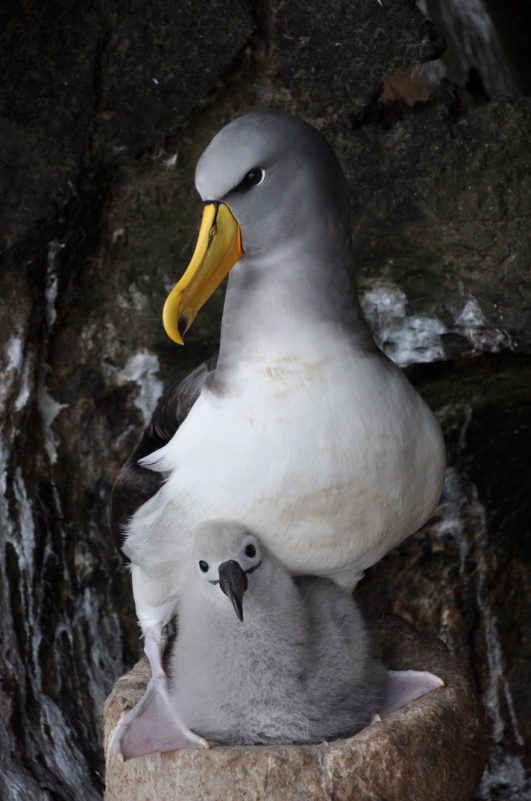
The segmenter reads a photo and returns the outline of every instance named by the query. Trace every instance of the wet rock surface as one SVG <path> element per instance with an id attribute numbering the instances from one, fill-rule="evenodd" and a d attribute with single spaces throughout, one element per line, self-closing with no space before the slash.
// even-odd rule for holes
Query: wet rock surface
<path id="1" fill-rule="evenodd" d="M 388 799 L 392 801 L 424 801 L 427 793 L 435 801 L 468 801 L 473 798 L 481 778 L 488 745 L 485 711 L 467 674 L 449 655 L 442 643 L 422 636 L 398 618 L 388 618 L 377 623 L 375 631 L 385 664 L 394 669 L 430 670 L 443 678 L 446 686 L 429 693 L 383 721 L 374 724 L 350 739 L 305 746 L 214 747 L 209 751 L 170 752 L 133 759 L 123 765 L 110 755 L 112 736 L 123 712 L 140 698 L 151 673 L 146 658 L 117 683 L 105 706 L 106 801 L 134 801 L 154 796 L 161 799 L 185 798 L 190 801 L 212 801 L 230 798 L 276 800 L 298 797 L 302 787 L 305 799 Z"/>
<path id="2" fill-rule="evenodd" d="M 31 2 L 15 7 L 7 4 L 1 13 L 4 44 L 0 61 L 5 89 L 2 101 L 2 179 L 12 190 L 4 200 L 3 241 L 11 245 L 30 233 L 33 225 L 59 217 L 58 210 L 79 197 L 97 178 L 93 173 L 139 156 L 144 149 L 154 147 L 216 84 L 221 75 L 231 67 L 256 27 L 242 0 L 180 2 L 178 15 L 170 0 L 156 0 L 147 12 L 143 7 L 114 2 L 93 7 L 80 3 L 40 6 Z"/>
<path id="3" fill-rule="evenodd" d="M 379 98 L 380 85 L 391 73 L 440 54 L 440 38 L 411 2 L 377 3 L 331 4 L 326 17 L 318 4 L 202 0 L 177 6 L 158 0 L 147 10 L 116 1 L 100 6 L 51 4 L 28 3 L 1 9 L 0 177 L 2 192 L 0 299 L 1 440 L 0 621 L 0 798 L 42 800 L 102 797 L 101 709 L 113 683 L 139 656 L 138 632 L 127 572 L 107 533 L 107 501 L 115 475 L 136 444 L 162 390 L 217 349 L 222 291 L 201 311 L 181 350 L 166 339 L 159 321 L 163 300 L 193 251 L 201 209 L 192 181 L 197 158 L 214 133 L 230 118 L 255 108 L 282 110 L 305 117 L 328 136 L 343 163 L 349 183 L 359 287 L 366 313 L 381 346 L 402 365 L 439 416 L 448 443 L 449 465 L 446 493 L 432 522 L 369 572 L 358 593 L 368 613 L 397 612 L 422 630 L 442 637 L 458 660 L 471 669 L 492 718 L 490 764 L 480 791 L 481 799 L 527 799 L 531 710 L 529 634 L 530 362 L 530 98 L 474 99 L 447 83 L 422 104 Z"/>
<path id="4" fill-rule="evenodd" d="M 393 3 L 386 8 L 372 0 L 363 0 L 354 4 L 346 4 L 337 0 L 323 5 L 312 0 L 303 5 L 294 0 L 279 0 L 273 19 L 272 41 L 276 47 L 275 62 L 279 76 L 303 114 L 321 120 L 327 126 L 332 124 L 349 125 L 349 119 L 356 119 L 380 93 L 383 81 L 389 76 L 415 63 L 422 63 L 435 58 L 443 52 L 445 45 L 426 18 L 411 4 L 406 2 Z M 391 30 L 401 31 L 396 40 L 388 34 Z"/>
<path id="5" fill-rule="evenodd" d="M 344 154 L 353 201 L 355 249 L 367 314 L 378 328 L 381 317 L 380 343 L 400 363 L 443 360 L 509 349 L 531 351 L 531 284 L 528 267 L 531 260 L 531 242 L 526 234 L 531 196 L 531 155 L 524 143 L 531 139 L 531 99 L 498 99 L 463 114 L 452 91 L 426 102 L 422 114 L 408 109 L 391 125 L 371 122 L 361 129 Z M 417 353 L 407 355 L 400 346 L 408 342 Z"/>

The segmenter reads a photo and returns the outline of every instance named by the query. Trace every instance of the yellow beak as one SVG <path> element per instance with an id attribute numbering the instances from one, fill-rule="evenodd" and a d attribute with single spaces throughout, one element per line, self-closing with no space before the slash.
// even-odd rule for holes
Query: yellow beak
<path id="1" fill-rule="evenodd" d="M 233 266 L 243 254 L 240 227 L 227 206 L 218 202 L 205 205 L 201 226 L 195 250 L 190 263 L 183 276 L 173 289 L 167 298 L 163 310 L 163 322 L 166 333 L 176 343 L 183 344 L 183 336 L 190 326 L 199 310 L 225 277 Z"/>

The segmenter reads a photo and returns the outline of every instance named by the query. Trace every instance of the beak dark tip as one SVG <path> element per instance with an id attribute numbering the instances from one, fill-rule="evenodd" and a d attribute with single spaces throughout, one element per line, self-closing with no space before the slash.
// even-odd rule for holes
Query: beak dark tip
<path id="1" fill-rule="evenodd" d="M 233 605 L 234 611 L 235 611 L 239 621 L 243 623 L 243 608 L 242 599 L 236 594 L 231 595 L 231 600 Z"/>

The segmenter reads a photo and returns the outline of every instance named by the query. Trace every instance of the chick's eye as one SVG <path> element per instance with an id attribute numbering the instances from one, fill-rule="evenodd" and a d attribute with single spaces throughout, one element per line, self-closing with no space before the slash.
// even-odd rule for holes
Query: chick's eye
<path id="1" fill-rule="evenodd" d="M 200 570 L 204 573 L 205 573 L 208 571 L 209 567 L 208 562 L 207 564 L 204 560 L 200 560 L 199 563 Z"/>
<path id="2" fill-rule="evenodd" d="M 244 178 L 242 183 L 246 186 L 255 186 L 261 183 L 264 178 L 265 174 L 264 170 L 259 168 L 255 168 L 250 170 Z"/>
<path id="3" fill-rule="evenodd" d="M 256 554 L 256 549 L 254 545 L 250 544 L 246 546 L 245 553 L 246 557 L 253 558 Z"/>

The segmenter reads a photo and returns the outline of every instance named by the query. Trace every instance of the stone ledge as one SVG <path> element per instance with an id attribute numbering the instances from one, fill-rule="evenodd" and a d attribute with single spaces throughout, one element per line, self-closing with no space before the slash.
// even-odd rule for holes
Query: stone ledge
<path id="1" fill-rule="evenodd" d="M 123 765 L 109 755 L 109 746 L 121 716 L 142 694 L 149 677 L 149 666 L 146 659 L 141 660 L 129 673 L 118 681 L 105 706 L 104 719 L 105 726 L 106 786 L 105 801 L 277 801 L 382 801 L 471 801 L 480 782 L 488 746 L 486 714 L 471 681 L 441 642 L 422 636 L 397 617 L 378 622 L 376 633 L 385 663 L 393 669 L 423 669 L 438 673 L 447 685 L 419 699 L 382 722 L 374 724 L 350 739 L 305 746 L 216 747 L 208 751 L 167 752 L 134 759 Z"/>

